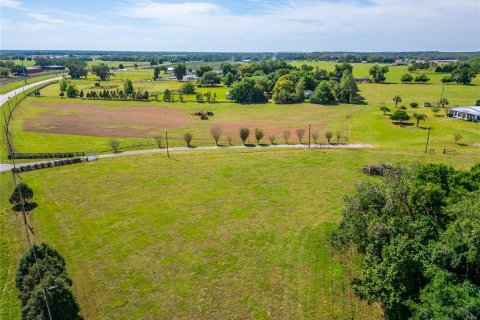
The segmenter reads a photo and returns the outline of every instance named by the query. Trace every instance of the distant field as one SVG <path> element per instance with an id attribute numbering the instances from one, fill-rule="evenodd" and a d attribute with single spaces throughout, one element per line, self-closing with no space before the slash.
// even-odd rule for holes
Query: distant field
<path id="1" fill-rule="evenodd" d="M 424 72 L 421 70 L 417 70 L 417 72 L 408 72 L 408 66 L 391 66 L 388 64 L 378 64 L 382 66 L 385 65 L 389 67 L 389 71 L 386 75 L 386 82 L 396 83 L 400 83 L 401 76 L 406 73 L 410 73 L 414 76 L 423 73 L 425 73 L 431 80 L 427 83 L 437 84 L 441 84 L 441 79 L 445 76 L 449 74 L 445 73 L 438 73 L 426 71 Z M 340 63 L 325 61 L 294 61 L 289 64 L 299 67 L 303 64 L 317 66 L 322 69 L 329 71 L 333 71 L 335 65 Z M 369 69 L 376 64 L 372 63 L 353 63 L 353 75 L 356 77 L 364 77 L 369 76 Z M 480 76 L 477 76 L 471 84 L 480 85 Z"/>
<path id="2" fill-rule="evenodd" d="M 292 131 L 292 140 L 296 140 L 294 131 L 298 128 L 307 128 L 308 124 L 314 124 L 314 129 L 321 132 L 321 141 L 325 144 L 324 131 L 329 130 L 344 135 L 346 115 L 352 115 L 347 124 L 349 142 L 371 143 L 381 148 L 400 150 L 407 149 L 421 149 L 425 141 L 426 131 L 414 126 L 400 128 L 394 124 L 378 110 L 381 102 L 393 109 L 393 96 L 400 95 L 403 100 L 400 104 L 407 106 L 410 114 L 417 112 L 428 114 L 427 122 L 419 124 L 423 127 L 432 127 L 431 147 L 441 151 L 445 148 L 468 152 L 480 151 L 470 146 L 462 147 L 454 144 L 453 134 L 460 133 L 463 137 L 463 143 L 480 142 L 479 124 L 460 121 L 444 117 L 444 110 L 436 118 L 429 108 L 410 108 L 409 103 L 415 101 L 420 104 L 437 101 L 442 90 L 442 84 L 359 84 L 361 92 L 368 105 L 349 105 L 323 106 L 310 104 L 278 105 L 271 103 L 260 105 L 240 105 L 232 103 L 201 104 L 195 103 L 166 103 L 162 101 L 134 102 L 28 97 L 18 110 L 14 128 L 16 145 L 19 150 L 40 151 L 94 150 L 98 152 L 109 150 L 108 141 L 113 137 L 120 138 L 124 147 L 133 146 L 140 141 L 152 143 L 151 136 L 169 130 L 172 146 L 184 146 L 183 135 L 187 131 L 193 134 L 193 145 L 213 145 L 209 130 L 212 125 L 220 125 L 225 129 L 221 142 L 226 143 L 227 136 L 231 136 L 236 144 L 240 143 L 237 130 L 243 125 L 253 130 L 250 142 L 254 142 L 253 131 L 256 127 L 264 129 L 266 138 L 273 133 L 279 141 L 284 130 Z M 472 105 L 478 98 L 478 86 L 445 85 L 444 96 L 450 101 L 450 105 Z M 161 93 L 167 88 L 174 89 L 180 86 L 180 82 L 136 82 L 135 87 Z M 216 115 L 205 122 L 190 114 L 197 110 L 211 110 Z M 58 96 L 58 83 L 41 90 L 43 95 Z M 80 80 L 72 82 L 80 89 L 92 88 L 95 81 Z M 211 89 L 203 88 L 198 91 L 217 90 L 217 99 L 222 99 L 228 87 Z M 123 88 L 123 84 L 115 81 L 109 81 L 101 84 L 113 84 Z M 122 117 L 123 111 L 131 112 L 132 116 Z M 102 122 L 101 114 L 110 116 Z M 163 120 L 155 121 L 156 116 Z"/>
<path id="3" fill-rule="evenodd" d="M 282 151 L 227 154 L 223 152 L 175 154 L 176 161 L 168 161 L 164 155 L 133 156 L 28 173 L 22 177 L 35 191 L 35 200 L 40 206 L 29 216 L 39 241 L 48 241 L 65 256 L 76 294 L 86 319 L 133 319 L 184 318 L 199 319 L 252 318 L 256 319 L 347 318 L 380 319 L 379 306 L 362 303 L 352 295 L 347 285 L 353 274 L 341 267 L 336 256 L 330 256 L 325 237 L 338 224 L 343 194 L 353 191 L 354 183 L 370 178 L 360 173 L 359 168 L 365 164 L 419 160 L 449 163 L 461 168 L 469 167 L 476 159 L 465 155 L 453 156 L 425 155 L 421 152 L 407 153 L 354 150 L 317 150 L 313 151 Z M 0 217 L 2 231 L 0 264 L 7 281 L 0 299 L 0 309 L 5 318 L 15 318 L 19 311 L 12 276 L 25 243 L 20 230 L 20 216 L 7 210 Z M 2 174 L 2 203 L 11 191 L 8 176 Z"/>

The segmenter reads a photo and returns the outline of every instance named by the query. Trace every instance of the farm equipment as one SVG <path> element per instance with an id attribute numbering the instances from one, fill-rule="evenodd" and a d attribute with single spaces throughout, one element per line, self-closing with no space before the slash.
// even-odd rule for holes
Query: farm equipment
<path id="1" fill-rule="evenodd" d="M 210 111 L 198 111 L 198 110 L 191 114 L 191 115 L 195 116 L 199 116 L 201 120 L 208 120 L 209 118 L 209 116 L 214 116 L 214 113 Z"/>

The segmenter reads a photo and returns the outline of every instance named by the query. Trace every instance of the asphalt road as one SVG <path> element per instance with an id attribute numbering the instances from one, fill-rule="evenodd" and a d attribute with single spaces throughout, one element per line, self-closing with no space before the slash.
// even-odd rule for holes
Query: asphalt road
<path id="1" fill-rule="evenodd" d="M 37 86 L 50 82 L 62 79 L 62 77 L 56 77 L 54 78 L 48 79 L 36 82 L 22 87 L 9 92 L 5 94 L 0 95 L 0 106 L 16 95 L 21 93 L 24 91 Z"/>

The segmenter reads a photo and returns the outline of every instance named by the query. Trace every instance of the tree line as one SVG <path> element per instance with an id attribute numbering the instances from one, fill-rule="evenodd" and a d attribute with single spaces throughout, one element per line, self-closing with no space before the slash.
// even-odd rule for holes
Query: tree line
<path id="1" fill-rule="evenodd" d="M 380 182 L 363 182 L 357 185 L 355 193 L 345 197 L 340 228 L 331 236 L 331 244 L 338 250 L 354 249 L 361 257 L 361 273 L 350 283 L 357 296 L 370 302 L 380 302 L 387 319 L 479 319 L 480 312 L 480 162 L 468 170 L 457 170 L 442 164 L 413 165 L 409 167 L 395 166 L 386 172 L 384 180 Z"/>

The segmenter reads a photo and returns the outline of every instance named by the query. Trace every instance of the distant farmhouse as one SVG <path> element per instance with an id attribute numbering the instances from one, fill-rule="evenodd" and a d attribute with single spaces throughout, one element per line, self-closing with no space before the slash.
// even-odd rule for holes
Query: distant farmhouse
<path id="1" fill-rule="evenodd" d="M 468 106 L 464 107 L 456 107 L 451 109 L 450 112 L 451 112 L 453 117 L 455 118 L 469 121 L 480 122 L 480 106 Z"/>
<path id="2" fill-rule="evenodd" d="M 409 62 L 408 60 L 396 59 L 398 60 L 393 61 L 395 62 L 390 65 L 394 66 L 407 66 Z"/>
<path id="3" fill-rule="evenodd" d="M 53 65 L 51 66 L 43 66 L 45 67 L 38 66 L 30 67 L 26 67 L 26 73 L 28 74 L 32 74 L 39 73 L 44 71 L 59 70 L 65 70 L 65 66 Z"/>
<path id="4" fill-rule="evenodd" d="M 458 60 L 433 60 L 432 62 L 437 64 L 442 65 L 458 62 Z"/>

